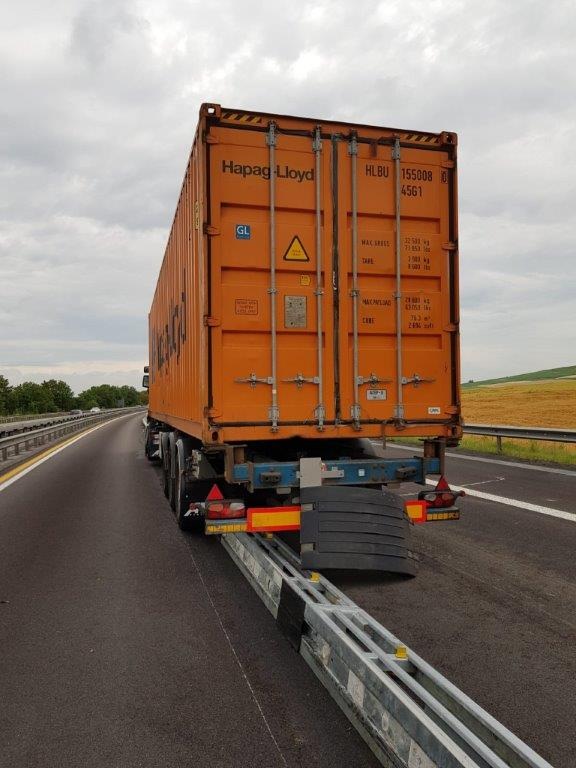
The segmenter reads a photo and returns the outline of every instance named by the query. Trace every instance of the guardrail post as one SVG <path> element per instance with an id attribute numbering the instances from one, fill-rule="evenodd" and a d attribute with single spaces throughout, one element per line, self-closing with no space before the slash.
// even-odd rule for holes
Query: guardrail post
<path id="1" fill-rule="evenodd" d="M 502 437 L 499 435 L 496 436 L 497 447 L 497 451 L 500 455 L 502 452 Z"/>

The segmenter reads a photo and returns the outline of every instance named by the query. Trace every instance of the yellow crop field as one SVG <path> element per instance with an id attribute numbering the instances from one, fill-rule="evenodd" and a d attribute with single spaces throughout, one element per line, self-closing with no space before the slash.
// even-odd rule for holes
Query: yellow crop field
<path id="1" fill-rule="evenodd" d="M 556 379 L 487 385 L 462 389 L 462 409 L 465 423 L 576 429 L 576 379 Z M 502 452 L 506 455 L 524 459 L 572 465 L 576 462 L 576 444 L 571 444 L 507 439 L 502 441 Z M 496 441 L 492 438 L 476 436 L 465 436 L 461 444 L 464 449 L 486 453 L 497 453 Z"/>
<path id="2" fill-rule="evenodd" d="M 462 408 L 464 421 L 470 423 L 576 429 L 576 379 L 556 380 L 518 382 L 507 384 L 497 384 L 462 389 Z"/>

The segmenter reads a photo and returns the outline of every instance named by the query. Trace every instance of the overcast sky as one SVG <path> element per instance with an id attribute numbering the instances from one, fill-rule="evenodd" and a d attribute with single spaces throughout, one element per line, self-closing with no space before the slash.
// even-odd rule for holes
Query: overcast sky
<path id="1" fill-rule="evenodd" d="M 147 355 L 147 315 L 201 102 L 434 131 L 451 130 L 459 133 L 460 230 L 463 379 L 476 379 L 576 363 L 576 43 L 576 5 L 575 1 L 505 0 L 345 1 L 273 3 L 239 0 L 3 0 L 0 33 L 0 371 L 12 381 L 64 378 L 77 390 L 101 382 L 139 384 Z"/>

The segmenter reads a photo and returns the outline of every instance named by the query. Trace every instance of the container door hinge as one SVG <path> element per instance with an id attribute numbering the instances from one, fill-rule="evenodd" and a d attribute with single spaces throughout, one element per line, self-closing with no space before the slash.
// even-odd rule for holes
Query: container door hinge
<path id="1" fill-rule="evenodd" d="M 456 251 L 457 249 L 457 244 L 453 242 L 446 242 L 441 245 L 443 250 L 450 251 Z"/>
<path id="2" fill-rule="evenodd" d="M 220 235 L 220 230 L 216 227 L 212 226 L 205 222 L 203 225 L 203 232 L 205 235 L 212 236 L 216 236 Z"/>
<path id="3" fill-rule="evenodd" d="M 441 163 L 441 167 L 447 169 L 454 169 L 455 167 L 455 162 L 452 160 L 446 160 L 442 162 Z"/>
<path id="4" fill-rule="evenodd" d="M 412 377 L 408 378 L 403 376 L 401 382 L 403 386 L 410 384 L 414 384 L 415 387 L 422 383 L 432 383 L 436 380 L 432 378 L 426 378 L 420 377 L 416 372 Z"/>
<path id="5" fill-rule="evenodd" d="M 203 139 L 204 137 L 204 142 L 208 144 L 219 144 L 220 140 L 215 136 L 209 133 L 205 133 Z"/>
<path id="6" fill-rule="evenodd" d="M 208 316 L 204 316 L 203 321 L 204 319 L 204 325 L 208 327 L 217 327 L 221 325 L 221 320 L 217 318 Z"/>

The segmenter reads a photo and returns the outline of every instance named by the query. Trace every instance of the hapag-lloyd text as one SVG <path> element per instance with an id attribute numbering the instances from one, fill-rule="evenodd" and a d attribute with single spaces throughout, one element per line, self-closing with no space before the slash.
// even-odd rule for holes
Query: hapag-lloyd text
<path id="1" fill-rule="evenodd" d="M 231 160 L 222 160 L 222 174 L 228 173 L 236 175 L 240 175 L 244 178 L 251 177 L 258 177 L 267 180 L 270 178 L 270 170 L 269 166 L 254 165 L 235 163 Z M 314 180 L 314 169 L 303 170 L 289 167 L 288 165 L 283 165 L 277 164 L 275 170 L 275 175 L 277 179 L 288 179 L 296 181 L 300 183 Z"/>

